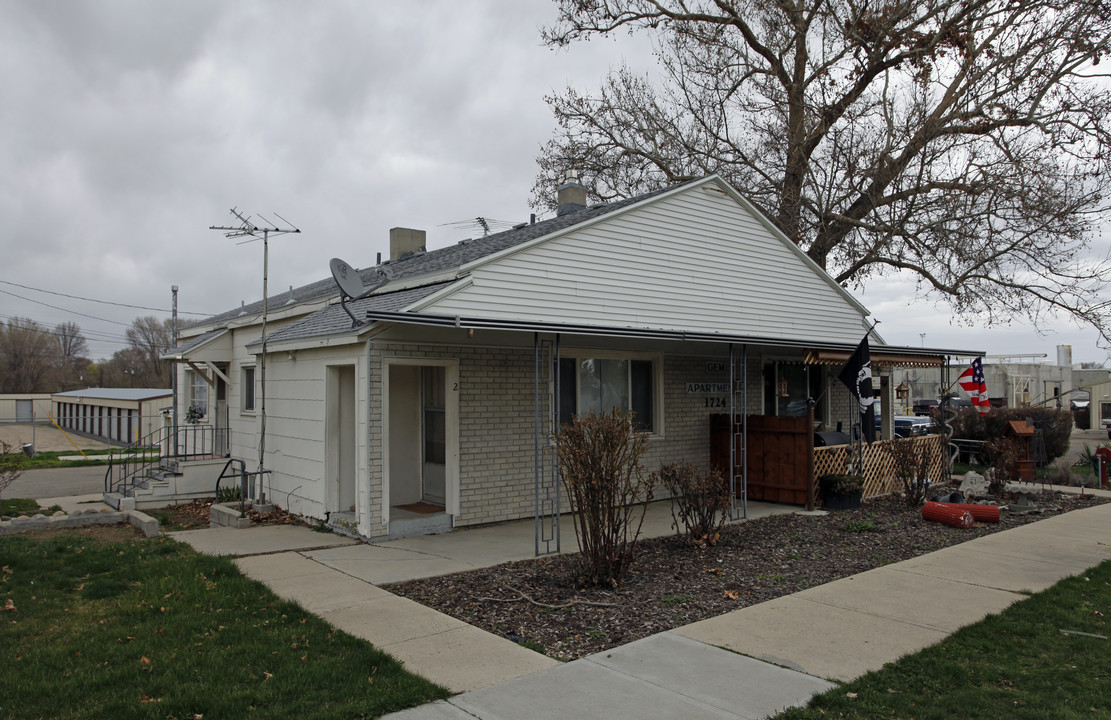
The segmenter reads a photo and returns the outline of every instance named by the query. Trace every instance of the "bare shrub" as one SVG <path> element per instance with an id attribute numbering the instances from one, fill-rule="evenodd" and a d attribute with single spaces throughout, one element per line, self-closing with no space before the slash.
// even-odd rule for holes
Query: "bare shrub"
<path id="1" fill-rule="evenodd" d="M 663 464 L 652 476 L 653 485 L 663 484 L 671 494 L 671 510 L 674 527 L 679 535 L 695 546 L 704 547 L 716 545 L 720 535 L 720 531 L 727 517 L 730 500 L 729 489 L 720 471 L 714 468 L 707 473 L 701 473 L 690 463 L 683 462 L 676 464 Z"/>
<path id="2" fill-rule="evenodd" d="M 22 465 L 24 456 L 19 452 L 13 452 L 12 446 L 6 442 L 0 441 L 0 497 L 2 497 L 3 491 L 22 475 L 23 471 Z"/>
<path id="3" fill-rule="evenodd" d="M 639 460 L 647 444 L 647 435 L 635 431 L 629 413 L 615 408 L 612 412 L 599 415 L 592 411 L 587 417 L 575 417 L 554 434 L 562 480 L 574 512 L 574 526 L 581 550 L 580 584 L 616 587 L 620 583 L 633 560 L 647 505 L 652 499 L 651 478 L 645 479 Z"/>
<path id="4" fill-rule="evenodd" d="M 1005 486 L 1009 482 L 1019 480 L 1019 462 L 1023 453 L 1022 443 L 1014 437 L 998 437 L 985 445 L 992 467 L 988 488 L 989 494 L 998 497 L 1002 497 Z"/>
<path id="5" fill-rule="evenodd" d="M 896 478 L 901 482 L 907 507 L 918 508 L 924 503 L 929 483 L 930 448 L 923 443 L 918 443 L 908 438 L 896 438 L 885 447 L 894 464 Z"/>

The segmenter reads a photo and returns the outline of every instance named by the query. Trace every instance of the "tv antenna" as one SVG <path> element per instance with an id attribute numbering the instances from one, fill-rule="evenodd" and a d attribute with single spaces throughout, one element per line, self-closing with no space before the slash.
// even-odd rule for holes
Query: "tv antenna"
<path id="1" fill-rule="evenodd" d="M 356 328 L 367 323 L 367 321 L 359 321 L 347 306 L 347 302 L 360 300 L 368 296 L 389 282 L 391 278 L 384 267 L 376 267 L 377 281 L 369 288 L 365 288 L 357 270 L 338 258 L 332 258 L 329 264 L 332 275 L 340 290 L 340 302 L 343 309 L 352 319 L 352 328 Z"/>
<path id="2" fill-rule="evenodd" d="M 268 295 L 268 241 L 270 236 L 278 236 L 288 234 L 300 234 L 300 229 L 278 214 L 273 213 L 287 225 L 287 227 L 280 227 L 263 216 L 258 215 L 266 225 L 262 226 L 256 225 L 249 215 L 245 216 L 234 207 L 229 211 L 239 222 L 239 226 L 210 226 L 209 229 L 223 232 L 228 239 L 249 238 L 235 244 L 240 245 L 256 241 L 261 237 L 264 249 L 263 268 L 262 351 L 260 366 L 260 430 L 258 471 L 259 475 L 260 500 L 265 502 L 265 492 L 262 486 L 264 468 L 266 421 L 266 370 Z"/>
<path id="3" fill-rule="evenodd" d="M 458 221 L 441 224 L 440 227 L 451 227 L 463 230 L 481 230 L 483 238 L 493 232 L 498 232 L 516 227 L 521 224 L 515 222 L 500 220 L 481 216 L 471 219 Z"/>

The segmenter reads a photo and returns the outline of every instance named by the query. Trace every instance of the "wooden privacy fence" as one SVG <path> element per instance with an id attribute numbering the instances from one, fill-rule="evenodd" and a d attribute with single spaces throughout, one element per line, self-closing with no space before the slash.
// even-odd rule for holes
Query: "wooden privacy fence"
<path id="1" fill-rule="evenodd" d="M 902 490 L 901 484 L 895 475 L 895 464 L 887 449 L 893 442 L 904 441 L 899 439 L 874 442 L 863 446 L 863 472 L 859 473 L 864 476 L 865 482 L 863 496 L 866 498 Z M 826 474 L 846 473 L 850 461 L 852 446 L 848 445 L 814 448 L 814 480 Z M 942 439 L 940 435 L 930 435 L 921 437 L 909 438 L 919 452 L 925 446 L 930 452 L 929 475 L 931 482 L 941 482 L 944 478 L 945 468 L 942 450 Z"/>

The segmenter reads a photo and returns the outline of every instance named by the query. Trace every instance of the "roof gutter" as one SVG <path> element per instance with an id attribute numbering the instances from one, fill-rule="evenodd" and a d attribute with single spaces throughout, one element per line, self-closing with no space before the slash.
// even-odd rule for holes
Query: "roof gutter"
<path id="1" fill-rule="evenodd" d="M 493 329 L 526 332 L 542 332 L 627 338 L 661 339 L 700 342 L 772 345 L 807 349 L 818 348 L 833 350 L 853 351 L 858 343 L 818 342 L 807 340 L 716 333 L 712 332 L 600 326 L 592 325 L 556 323 L 526 320 L 513 320 L 418 314 L 406 312 L 368 310 L 365 315 L 367 319 L 407 324 L 472 329 Z M 975 355 L 975 351 L 949 349 L 891 346 L 880 346 L 885 352 L 918 356 Z"/>

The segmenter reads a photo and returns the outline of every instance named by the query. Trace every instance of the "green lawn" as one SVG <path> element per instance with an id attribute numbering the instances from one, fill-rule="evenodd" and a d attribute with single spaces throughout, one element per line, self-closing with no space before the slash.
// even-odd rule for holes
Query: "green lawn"
<path id="1" fill-rule="evenodd" d="M 1111 639 L 1111 560 L 1078 576 L 1066 579 L 1050 589 L 1019 602 L 999 614 L 962 629 L 943 642 L 814 698 L 806 709 L 790 710 L 775 716 L 775 720 L 816 720 L 820 718 L 948 720 L 952 718 L 1028 719 L 1111 718 Z"/>
<path id="2" fill-rule="evenodd" d="M 84 450 L 84 454 L 89 459 L 63 460 L 59 458 L 74 456 L 80 457 L 81 453 L 74 449 L 68 451 L 56 452 L 37 452 L 34 458 L 21 457 L 21 469 L 28 470 L 51 468 L 80 467 L 108 465 L 110 450 Z M 156 454 L 150 453 L 151 459 L 157 460 Z M 122 448 L 116 450 L 117 455 L 124 452 Z M 139 454 L 136 452 L 131 450 L 131 454 Z"/>
<path id="3" fill-rule="evenodd" d="M 25 515 L 30 516 L 41 513 L 47 515 L 61 509 L 59 505 L 54 505 L 48 508 L 43 508 L 34 499 L 14 498 L 0 500 L 0 516 L 14 516 Z"/>
<path id="4" fill-rule="evenodd" d="M 229 559 L 201 556 L 185 545 L 168 539 L 102 541 L 68 532 L 49 537 L 13 536 L 0 539 L 0 718 L 151 718 L 367 718 L 447 696 L 449 692 L 407 672 L 389 656 L 270 593 L 265 586 L 243 576 Z"/>

